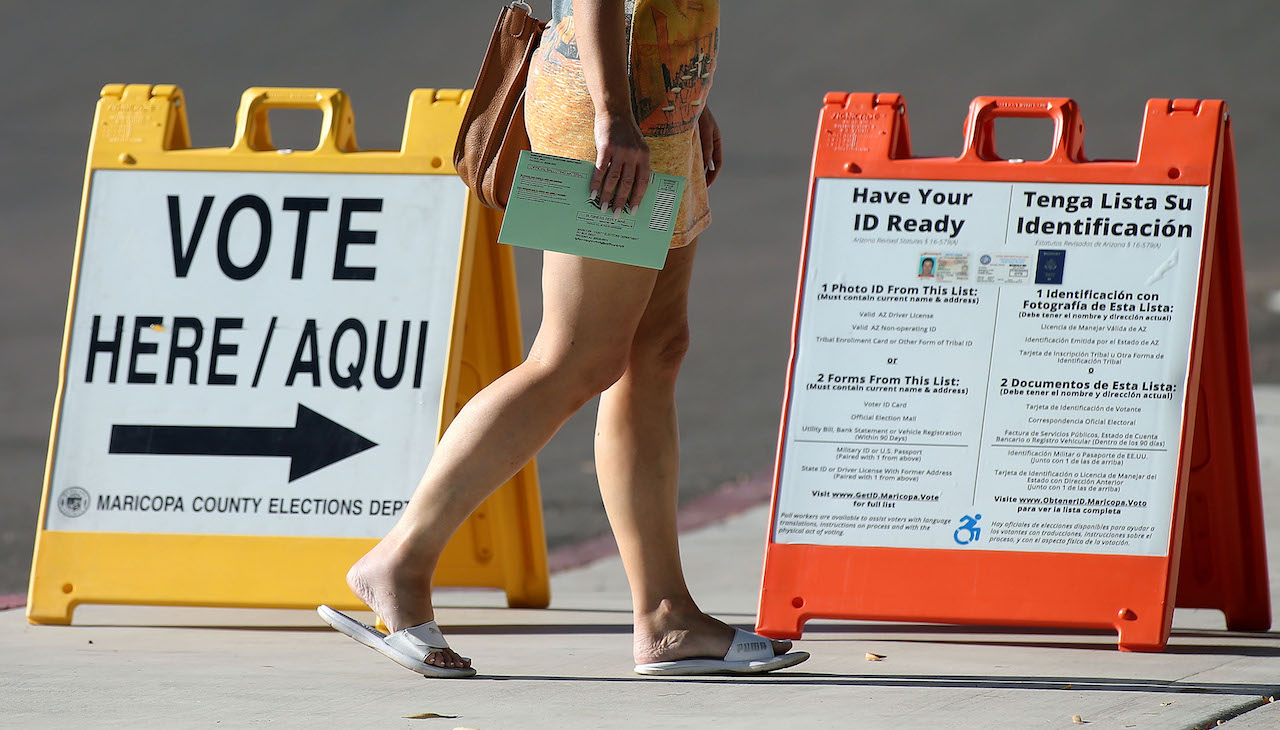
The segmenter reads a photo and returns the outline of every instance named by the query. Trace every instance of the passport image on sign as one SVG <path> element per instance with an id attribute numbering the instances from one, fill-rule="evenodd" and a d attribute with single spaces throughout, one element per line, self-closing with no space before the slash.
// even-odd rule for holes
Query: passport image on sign
<path id="1" fill-rule="evenodd" d="M 1036 284 L 1062 284 L 1066 250 L 1055 250 L 1043 249 L 1038 252 L 1035 279 Z"/>
<path id="2" fill-rule="evenodd" d="M 499 236 L 499 243 L 564 253 L 661 270 L 665 263 L 685 183 L 683 177 L 654 173 L 643 199 L 632 215 L 604 213 L 590 201 L 590 185 L 595 163 L 524 151 L 520 155 L 510 197 Z"/>

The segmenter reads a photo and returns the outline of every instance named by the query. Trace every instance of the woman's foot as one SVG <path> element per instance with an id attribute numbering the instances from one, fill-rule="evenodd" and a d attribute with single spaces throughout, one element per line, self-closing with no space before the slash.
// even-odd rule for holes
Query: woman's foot
<path id="1" fill-rule="evenodd" d="M 734 638 L 735 628 L 702 612 L 691 602 L 680 605 L 664 599 L 653 612 L 636 614 L 633 647 L 634 659 L 637 664 L 644 664 L 694 658 L 720 658 L 726 655 Z M 792 646 L 790 641 L 772 640 L 774 655 L 785 654 Z"/>
<path id="2" fill-rule="evenodd" d="M 399 555 L 395 548 L 384 539 L 349 569 L 346 578 L 349 587 L 382 621 L 391 633 L 434 620 L 434 614 L 431 603 L 430 574 L 418 564 Z M 451 668 L 469 667 L 472 662 L 448 648 L 430 653 L 424 662 L 438 667 Z"/>

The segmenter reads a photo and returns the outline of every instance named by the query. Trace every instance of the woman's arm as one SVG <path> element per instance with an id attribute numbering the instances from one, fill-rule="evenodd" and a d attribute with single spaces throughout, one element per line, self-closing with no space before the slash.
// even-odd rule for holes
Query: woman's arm
<path id="1" fill-rule="evenodd" d="M 573 0 L 575 34 L 585 80 L 595 107 L 594 135 L 597 149 L 596 169 L 590 186 L 593 196 L 598 193 L 601 210 L 622 210 L 630 214 L 643 198 L 650 176 L 649 151 L 632 112 L 624 6 L 624 0 Z"/>

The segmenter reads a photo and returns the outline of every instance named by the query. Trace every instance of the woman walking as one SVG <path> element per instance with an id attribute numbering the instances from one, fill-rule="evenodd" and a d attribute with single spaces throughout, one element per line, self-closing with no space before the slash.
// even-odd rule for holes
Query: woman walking
<path id="1" fill-rule="evenodd" d="M 553 0 L 553 17 L 531 67 L 526 95 L 526 123 L 534 151 L 596 162 L 592 192 L 603 210 L 628 216 L 643 197 L 652 170 L 687 178 L 665 269 L 659 271 L 545 251 L 543 266 L 543 320 L 527 359 L 472 398 L 447 428 L 406 510 L 390 533 L 348 571 L 348 584 L 394 633 L 386 637 L 325 606 L 320 612 L 331 625 L 425 676 L 458 677 L 474 674 L 469 661 L 448 647 L 432 619 L 431 574 L 450 536 L 485 498 L 526 464 L 574 412 L 601 394 L 595 438 L 595 462 L 603 501 L 622 556 L 633 598 L 635 671 L 644 674 L 769 671 L 803 662 L 808 653 L 787 653 L 791 642 L 773 641 L 731 627 L 697 609 L 681 570 L 676 522 L 679 455 L 674 384 L 689 341 L 687 301 L 698 234 L 711 222 L 706 191 L 720 168 L 720 133 L 705 100 L 712 82 L 718 39 L 718 0 Z"/>

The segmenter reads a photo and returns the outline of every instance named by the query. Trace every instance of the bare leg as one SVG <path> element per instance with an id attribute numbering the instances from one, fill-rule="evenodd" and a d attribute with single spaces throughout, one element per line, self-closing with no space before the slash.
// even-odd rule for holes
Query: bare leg
<path id="1" fill-rule="evenodd" d="M 544 446 L 569 416 L 616 380 L 626 366 L 627 354 L 637 325 L 653 287 L 658 272 L 547 251 L 543 269 L 544 319 L 527 360 L 489 385 L 466 404 L 444 434 L 404 513 L 388 535 L 348 571 L 348 585 L 394 631 L 434 619 L 429 588 L 434 568 L 449 538 L 480 503 L 528 462 Z M 466 666 L 469 662 L 450 651 L 431 655 L 427 661 L 440 666 Z"/>
<path id="2" fill-rule="evenodd" d="M 602 397 L 597 422 L 595 452 L 602 497 L 617 541 L 632 591 L 635 624 L 634 653 L 637 664 L 693 657 L 721 657 L 728 651 L 734 629 L 698 610 L 685 583 L 680 561 L 676 517 L 679 464 L 679 445 L 675 398 L 676 378 L 688 344 L 687 301 L 696 241 L 684 248 L 671 251 L 638 327 L 625 373 Z M 790 642 L 775 642 L 775 652 L 786 652 Z"/>

